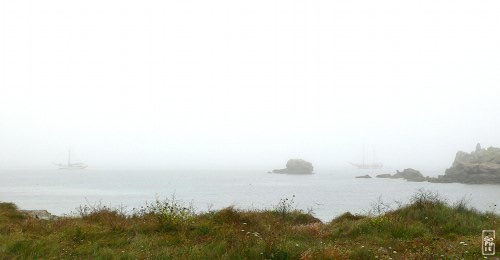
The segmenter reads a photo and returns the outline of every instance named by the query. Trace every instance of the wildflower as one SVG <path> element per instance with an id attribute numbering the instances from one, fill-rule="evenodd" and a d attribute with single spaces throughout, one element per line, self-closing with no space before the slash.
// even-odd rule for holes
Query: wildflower
<path id="1" fill-rule="evenodd" d="M 244 222 L 243 225 L 247 225 L 248 224 Z"/>
<path id="2" fill-rule="evenodd" d="M 398 253 L 396 252 L 398 251 L 393 251 L 394 254 Z"/>
<path id="3" fill-rule="evenodd" d="M 298 244 L 294 245 L 297 247 L 300 245 Z"/>
<path id="4" fill-rule="evenodd" d="M 246 231 L 242 229 L 241 232 L 245 232 Z"/>

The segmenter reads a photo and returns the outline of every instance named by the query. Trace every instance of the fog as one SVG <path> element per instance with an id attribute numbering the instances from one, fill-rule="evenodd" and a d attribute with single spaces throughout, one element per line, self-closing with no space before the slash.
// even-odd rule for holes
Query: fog
<path id="1" fill-rule="evenodd" d="M 369 162 L 375 149 L 377 160 L 394 169 L 411 167 L 420 169 L 426 174 L 438 173 L 450 166 L 458 150 L 472 151 L 478 141 L 484 146 L 500 146 L 500 33 L 500 3 L 496 1 L 418 1 L 126 1 L 62 1 L 3 1 L 0 11 L 0 169 L 51 168 L 53 162 L 65 161 L 68 147 L 72 149 L 75 160 L 86 162 L 90 168 L 138 169 L 249 168 L 267 169 L 282 168 L 289 158 L 302 158 L 312 162 L 318 170 L 344 166 L 361 160 L 363 145 Z"/>

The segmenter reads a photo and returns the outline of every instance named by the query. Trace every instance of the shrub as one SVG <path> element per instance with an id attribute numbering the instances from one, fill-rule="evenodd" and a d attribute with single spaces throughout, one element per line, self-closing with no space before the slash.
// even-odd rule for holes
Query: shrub
<path id="1" fill-rule="evenodd" d="M 462 198 L 454 203 L 453 205 L 453 209 L 459 212 L 463 213 L 467 213 L 473 211 L 474 211 L 474 209 L 470 207 L 470 199 L 468 199 L 465 197 Z"/>
<path id="2" fill-rule="evenodd" d="M 344 221 L 352 221 L 359 220 L 365 218 L 365 216 L 359 215 L 358 214 L 354 215 L 352 213 L 348 212 L 345 213 L 339 216 L 332 220 L 332 223 L 336 223 Z"/>
<path id="3" fill-rule="evenodd" d="M 298 225 L 305 224 L 309 224 L 321 222 L 321 220 L 320 220 L 309 213 L 304 213 L 303 211 L 299 210 L 294 210 L 289 213 L 288 212 L 289 219 L 292 224 L 300 224 Z"/>
<path id="4" fill-rule="evenodd" d="M 391 210 L 391 208 L 389 204 L 383 201 L 381 196 L 380 195 L 377 199 L 377 201 L 371 203 L 371 208 L 368 212 L 368 215 L 373 216 L 379 216 L 384 214 Z"/>
<path id="5" fill-rule="evenodd" d="M 124 206 L 114 207 L 109 206 L 105 205 L 100 202 L 93 204 L 88 203 L 85 205 L 80 205 L 76 210 L 76 216 L 80 217 L 83 219 L 88 219 L 93 221 L 101 219 L 105 215 L 112 215 L 117 217 L 121 217 L 125 218 L 127 214 L 127 210 Z"/>
<path id="6" fill-rule="evenodd" d="M 295 210 L 295 204 L 294 200 L 295 196 L 294 194 L 291 199 L 285 198 L 280 200 L 273 208 L 273 212 L 277 213 L 278 214 L 283 218 L 281 219 L 285 219 L 287 216 L 289 214 Z"/>
<path id="7" fill-rule="evenodd" d="M 218 211 L 213 214 L 213 218 L 216 222 L 221 223 L 238 223 L 242 222 L 242 217 L 240 212 L 232 206 L 225 208 Z"/>
<path id="8" fill-rule="evenodd" d="M 142 216 L 155 216 L 159 224 L 160 230 L 167 231 L 177 230 L 179 229 L 186 228 L 194 216 L 194 209 L 192 205 L 186 206 L 180 201 L 175 199 L 174 195 L 170 198 L 166 198 L 163 200 L 156 199 L 155 202 L 147 204 L 146 206 L 141 208 L 137 214 L 137 215 Z"/>
<path id="9" fill-rule="evenodd" d="M 442 206 L 446 204 L 445 200 L 441 198 L 441 196 L 436 192 L 428 190 L 420 189 L 419 189 L 416 194 L 412 196 L 410 200 L 411 206 L 411 207 L 415 208 L 422 209 L 432 208 L 438 206 Z"/>

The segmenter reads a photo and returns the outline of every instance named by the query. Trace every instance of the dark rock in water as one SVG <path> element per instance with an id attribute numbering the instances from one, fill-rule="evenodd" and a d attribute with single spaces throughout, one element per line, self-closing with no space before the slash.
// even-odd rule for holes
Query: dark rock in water
<path id="1" fill-rule="evenodd" d="M 311 163 L 306 161 L 302 159 L 289 159 L 287 163 L 285 169 L 277 169 L 273 170 L 273 173 L 279 173 L 298 174 L 312 174 L 313 172 L 313 167 Z"/>
<path id="2" fill-rule="evenodd" d="M 402 171 L 403 172 L 397 171 L 395 175 L 387 174 L 380 174 L 375 177 L 380 178 L 400 178 L 404 179 L 408 181 L 412 181 L 417 182 L 424 181 L 427 179 L 420 172 L 414 169 L 408 168 Z"/>
<path id="3" fill-rule="evenodd" d="M 403 172 L 397 171 L 397 173 L 396 174 L 391 177 L 393 178 L 402 178 L 408 181 L 413 181 L 418 182 L 425 181 L 426 179 L 419 171 L 411 168 L 408 168 L 402 171 Z"/>
<path id="4" fill-rule="evenodd" d="M 451 182 L 481 184 L 500 184 L 500 148 L 489 147 L 488 149 L 483 149 L 479 143 L 476 147 L 475 151 L 468 153 L 460 151 L 456 154 L 455 160 L 450 168 L 445 171 L 445 175 L 441 175 L 436 178 L 429 178 L 429 182 L 434 182 L 447 183 Z"/>
<path id="5" fill-rule="evenodd" d="M 37 219 L 50 220 L 54 220 L 58 218 L 57 216 L 53 215 L 46 210 L 21 210 L 20 212 L 26 215 Z"/>
<path id="6" fill-rule="evenodd" d="M 367 175 L 359 176 L 354 177 L 356 178 L 372 178 L 370 175 L 366 174 Z"/>

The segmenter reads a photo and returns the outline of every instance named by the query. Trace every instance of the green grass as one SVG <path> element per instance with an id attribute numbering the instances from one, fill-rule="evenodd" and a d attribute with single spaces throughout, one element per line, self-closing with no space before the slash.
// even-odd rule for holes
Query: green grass
<path id="1" fill-rule="evenodd" d="M 500 216 L 493 213 L 481 213 L 469 207 L 464 201 L 451 205 L 431 193 L 422 191 L 415 195 L 410 203 L 378 214 L 364 215 L 342 214 L 328 223 L 323 223 L 307 213 L 294 209 L 293 200 L 282 200 L 271 210 L 243 210 L 232 207 L 201 213 L 197 213 L 174 198 L 154 202 L 128 215 L 124 210 L 101 206 L 79 207 L 79 216 L 61 218 L 54 220 L 41 220 L 25 216 L 11 203 L 0 203 L 0 259 L 46 259 L 50 258 L 105 259 L 376 259 L 476 259 L 481 258 L 481 230 L 486 229 L 500 230 Z"/>

